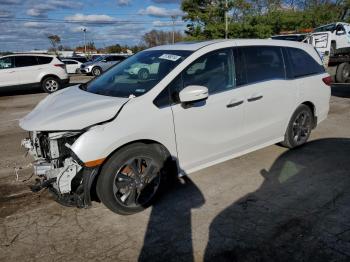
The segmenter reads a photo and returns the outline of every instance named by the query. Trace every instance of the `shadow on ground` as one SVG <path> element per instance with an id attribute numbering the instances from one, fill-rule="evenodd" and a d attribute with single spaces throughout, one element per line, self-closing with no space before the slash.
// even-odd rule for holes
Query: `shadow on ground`
<path id="1" fill-rule="evenodd" d="M 350 84 L 335 84 L 331 87 L 332 92 L 331 92 L 333 97 L 334 96 L 346 98 L 350 98 Z"/>
<path id="2" fill-rule="evenodd" d="M 323 139 L 310 142 L 301 148 L 287 151 L 276 160 L 270 170 L 261 170 L 264 181 L 260 188 L 238 200 L 218 214 L 208 227 L 209 229 L 209 239 L 205 252 L 205 261 L 314 261 L 350 261 L 350 139 Z M 184 178 L 183 182 L 176 185 L 152 210 L 144 240 L 144 244 L 138 261 L 193 261 L 195 256 L 192 243 L 191 210 L 204 205 L 204 198 L 201 192 L 189 178 Z"/>
<path id="3" fill-rule="evenodd" d="M 144 240 L 144 244 L 139 257 L 139 261 L 193 261 L 192 229 L 191 224 L 191 209 L 198 208 L 203 205 L 205 201 L 203 196 L 198 188 L 187 176 L 177 179 L 172 187 L 161 199 L 158 203 L 153 206 L 149 220 Z"/>
<path id="4" fill-rule="evenodd" d="M 277 159 L 269 171 L 262 170 L 261 174 L 264 178 L 264 182 L 258 190 L 244 197 L 227 208 L 218 215 L 210 225 L 209 240 L 205 254 L 205 261 L 346 261 L 350 261 L 350 139 L 323 139 L 310 142 L 301 148 L 288 151 Z"/>

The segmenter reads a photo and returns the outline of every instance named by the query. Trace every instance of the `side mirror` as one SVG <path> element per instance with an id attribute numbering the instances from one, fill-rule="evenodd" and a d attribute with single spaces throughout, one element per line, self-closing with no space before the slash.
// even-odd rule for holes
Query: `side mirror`
<path id="1" fill-rule="evenodd" d="M 203 86 L 195 85 L 191 85 L 186 87 L 179 93 L 179 98 L 181 103 L 196 102 L 206 100 L 208 97 L 208 88 Z"/>

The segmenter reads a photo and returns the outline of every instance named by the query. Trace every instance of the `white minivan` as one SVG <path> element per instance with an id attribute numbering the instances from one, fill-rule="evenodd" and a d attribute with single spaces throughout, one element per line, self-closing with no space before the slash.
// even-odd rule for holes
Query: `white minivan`
<path id="1" fill-rule="evenodd" d="M 307 141 L 313 128 L 326 118 L 329 110 L 330 86 L 331 79 L 325 71 L 319 56 L 311 45 L 288 41 L 270 40 L 216 40 L 196 43 L 184 43 L 155 47 L 138 53 L 117 65 L 99 77 L 86 84 L 71 87 L 49 96 L 39 103 L 35 109 L 20 121 L 20 127 L 30 132 L 30 137 L 21 142 L 35 158 L 34 171 L 42 180 L 32 187 L 33 192 L 46 187 L 55 194 L 57 200 L 65 205 L 90 206 L 92 200 L 100 201 L 113 211 L 120 214 L 131 214 L 142 210 L 150 205 L 168 178 L 174 173 L 184 175 L 267 146 L 279 143 L 290 148 L 301 146 Z M 159 69 L 139 78 L 128 72 L 136 64 L 151 65 L 156 63 Z"/>

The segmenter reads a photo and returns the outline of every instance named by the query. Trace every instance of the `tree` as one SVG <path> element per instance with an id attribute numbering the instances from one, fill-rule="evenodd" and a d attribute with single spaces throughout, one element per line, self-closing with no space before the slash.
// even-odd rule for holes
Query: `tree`
<path id="1" fill-rule="evenodd" d="M 144 34 L 143 39 L 144 42 L 147 47 L 151 47 L 159 45 L 167 44 L 171 44 L 173 39 L 173 32 L 171 31 L 170 31 L 153 30 L 149 32 Z M 174 32 L 174 36 L 175 42 L 178 42 L 183 40 L 183 34 L 179 31 L 175 31 L 177 32 Z"/>
<path id="2" fill-rule="evenodd" d="M 229 18 L 228 35 L 231 38 L 265 38 L 274 34 L 278 34 L 282 31 L 290 31 L 316 27 L 328 23 L 349 19 L 349 14 L 350 0 L 228 0 L 228 8 L 227 10 Z M 225 0 L 183 0 L 181 7 L 186 14 L 183 18 L 187 23 L 186 33 L 189 39 L 203 39 L 224 38 L 225 34 Z"/>
<path id="3" fill-rule="evenodd" d="M 60 37 L 57 35 L 48 35 L 48 38 L 51 44 L 52 48 L 56 55 L 57 55 L 57 46 L 61 41 Z"/>

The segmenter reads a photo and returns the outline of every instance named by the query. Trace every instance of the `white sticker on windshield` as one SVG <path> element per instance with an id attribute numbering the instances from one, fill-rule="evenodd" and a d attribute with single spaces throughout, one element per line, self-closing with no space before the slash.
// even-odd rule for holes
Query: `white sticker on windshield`
<path id="1" fill-rule="evenodd" d="M 180 56 L 169 54 L 164 54 L 162 55 L 158 58 L 163 59 L 164 59 L 172 61 L 176 61 L 180 58 L 182 57 Z"/>

